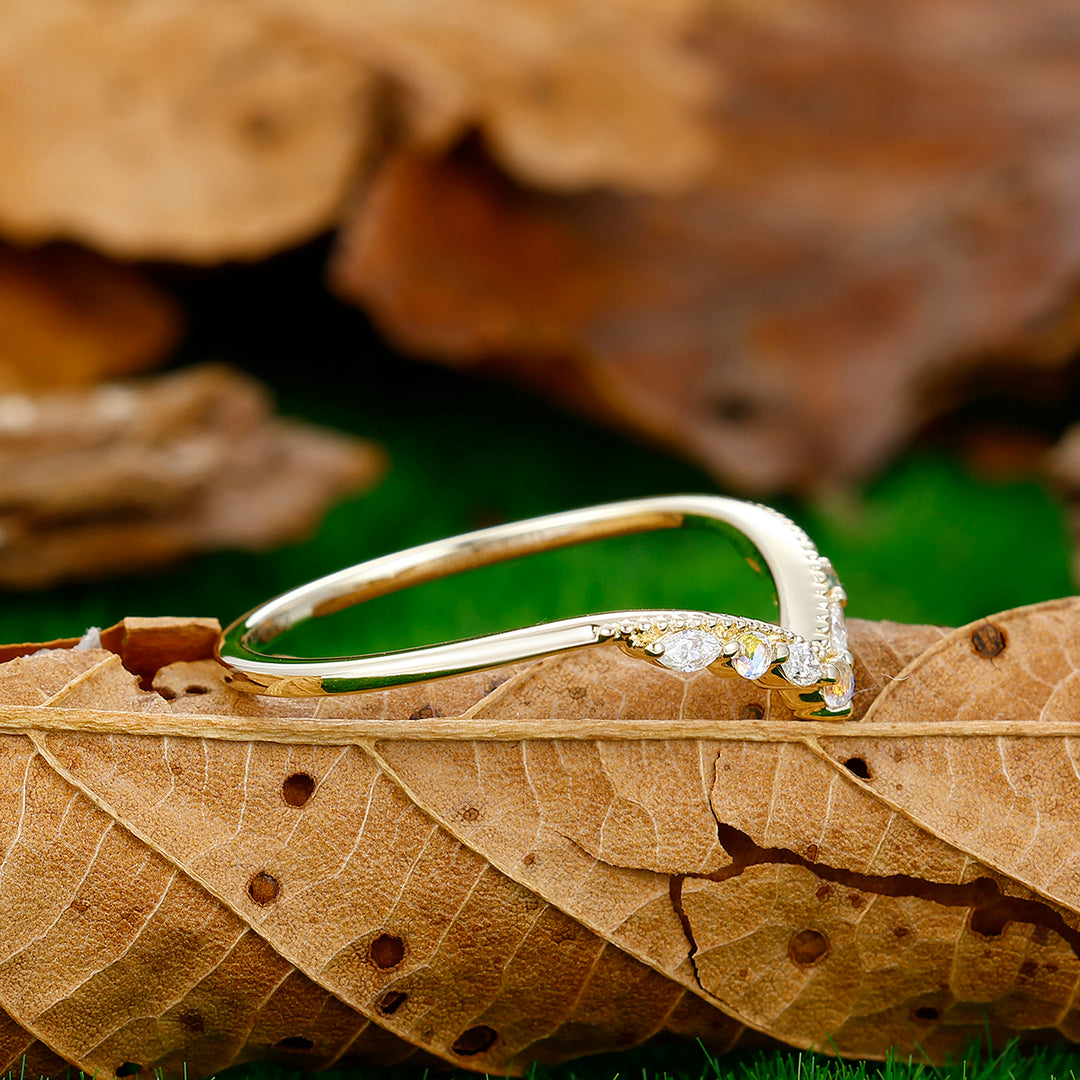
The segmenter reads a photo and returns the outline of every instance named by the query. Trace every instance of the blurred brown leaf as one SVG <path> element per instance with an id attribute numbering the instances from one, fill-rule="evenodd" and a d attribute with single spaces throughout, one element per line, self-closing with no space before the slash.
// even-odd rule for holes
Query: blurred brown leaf
<path id="1" fill-rule="evenodd" d="M 1061 0 L 979 7 L 961 1 L 838 7 L 632 0 L 449 0 L 436 8 L 385 2 L 246 0 L 229 6 L 8 0 L 0 49 L 0 230 L 20 241 L 69 236 L 114 253 L 207 262 L 264 255 L 348 219 L 332 275 L 341 294 L 367 307 L 392 339 L 416 354 L 497 370 L 698 460 L 728 484 L 758 491 L 840 485 L 873 471 L 927 421 L 970 397 L 987 370 L 1061 367 L 1080 341 L 1075 302 L 1080 255 L 1080 11 Z"/>
<path id="2" fill-rule="evenodd" d="M 717 151 L 704 115 L 709 101 L 725 80 L 722 72 L 685 44 L 688 36 L 706 6 L 701 0 L 591 0 L 586 5 L 569 0 L 448 0 L 435 9 L 389 0 L 250 0 L 251 8 L 272 13 L 306 33 L 330 38 L 397 89 L 393 105 L 398 140 L 431 152 L 445 150 L 471 131 L 479 131 L 496 160 L 509 172 L 546 188 L 573 190 L 605 184 L 660 193 L 685 189 L 705 174 Z"/>
<path id="3" fill-rule="evenodd" d="M 332 221 L 368 145 L 373 84 L 367 68 L 344 56 L 331 37 L 307 34 L 253 5 L 158 0 L 150 6 L 132 2 L 5 0 L 0 49 L 0 231 L 24 243 L 65 236 L 127 258 L 165 258 L 198 263 L 266 255 L 324 230 Z"/>
<path id="4" fill-rule="evenodd" d="M 59 245 L 29 251 L 0 245 L 0 392 L 84 385 L 141 371 L 158 364 L 175 344 L 181 325 L 180 311 L 168 295 L 138 272 L 87 251 Z"/>
<path id="5" fill-rule="evenodd" d="M 363 160 L 388 138 L 441 149 L 478 127 L 509 166 L 560 188 L 612 182 L 653 190 L 681 188 L 703 173 L 714 150 L 697 115 L 717 78 L 679 44 L 700 0 L 651 5 L 631 0 L 608 0 L 583 6 L 564 0 L 455 0 L 434 11 L 391 2 L 356 4 L 333 0 L 253 0 L 225 6 L 162 0 L 150 10 L 131 2 L 7 0 L 0 48 L 0 155 L 7 165 L 0 177 L 0 230 L 22 240 L 69 236 L 119 255 L 205 262 L 265 255 L 331 226 Z"/>
<path id="6" fill-rule="evenodd" d="M 333 269 L 338 291 L 366 306 L 391 338 L 413 353 L 505 372 L 587 412 L 603 416 L 696 458 L 726 482 L 746 489 L 809 488 L 860 477 L 877 466 L 929 419 L 970 395 L 986 365 L 1061 365 L 1079 342 L 1072 300 L 1080 266 L 1080 14 L 1054 0 L 1007 9 L 948 3 L 838 10 L 712 5 L 673 40 L 692 62 L 715 73 L 708 109 L 681 106 L 707 122 L 712 149 L 707 170 L 678 195 L 630 191 L 616 179 L 556 191 L 541 171 L 511 165 L 497 149 L 471 147 L 445 158 L 402 148 L 385 159 L 353 214 Z"/>
<path id="7" fill-rule="evenodd" d="M 159 566 L 187 554 L 224 547 L 260 550 L 304 537 L 333 501 L 370 485 L 383 472 L 383 454 L 370 443 L 273 416 L 268 396 L 257 381 L 224 368 L 207 366 L 127 384 L 117 383 L 79 391 L 0 396 L 0 586 L 36 587 L 60 580 L 91 578 Z"/>
<path id="8" fill-rule="evenodd" d="M 104 1077 L 149 1067 L 205 1075 L 234 1061 L 278 1052 L 319 1065 L 356 1052 L 369 1062 L 400 1060 L 412 1046 L 477 1071 L 500 1072 L 636 1043 L 663 1029 L 731 1046 L 744 1025 L 794 1044 L 880 1057 L 892 1046 L 940 1060 L 977 1037 L 1080 1038 L 1080 904 L 1075 847 L 1080 781 L 1074 768 L 1080 601 L 1070 598 L 1005 613 L 958 630 L 853 622 L 859 689 L 853 722 L 796 722 L 776 697 L 746 681 L 646 667 L 609 645 L 506 669 L 360 695 L 298 700 L 241 695 L 209 653 L 217 629 L 209 620 L 128 620 L 101 637 L 121 654 L 83 645 L 28 654 L 0 666 L 0 841 L 6 853 L 0 884 L 0 1069 L 26 1050 L 55 1070 L 53 1054 Z M 512 741 L 491 736 L 508 720 L 535 733 Z M 619 736 L 649 723 L 653 738 Z M 552 730 L 602 737 L 549 737 Z M 161 666 L 147 685 L 149 656 Z"/>

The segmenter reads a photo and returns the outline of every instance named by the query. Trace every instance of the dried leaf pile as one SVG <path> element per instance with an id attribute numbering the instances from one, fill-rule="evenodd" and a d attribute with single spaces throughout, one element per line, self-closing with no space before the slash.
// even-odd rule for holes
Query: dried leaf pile
<path id="1" fill-rule="evenodd" d="M 383 471 L 383 454 L 367 442 L 275 417 L 264 389 L 256 381 L 225 368 L 207 366 L 130 384 L 116 383 L 44 394 L 10 393 L 0 396 L 0 586 L 24 588 L 156 567 L 188 554 L 225 547 L 258 550 L 306 536 L 331 502 L 371 484 Z"/>
<path id="2" fill-rule="evenodd" d="M 750 684 L 647 667 L 608 647 L 405 689 L 329 699 L 267 699 L 238 694 L 208 653 L 217 629 L 211 621 L 131 620 L 78 647 L 9 647 L 0 670 L 0 1070 L 27 1057 L 30 1071 L 56 1072 L 64 1061 L 106 1077 L 151 1067 L 206 1076 L 234 1061 L 283 1053 L 316 1065 L 348 1059 L 387 1063 L 420 1053 L 493 1074 L 639 1042 L 666 1029 L 725 1047 L 757 1031 L 792 1044 L 881 1057 L 891 1045 L 941 1058 L 980 1034 L 1080 1041 L 1080 888 L 1077 666 L 1080 601 L 1070 599 L 1015 610 L 959 630 L 854 622 L 859 689 L 856 720 L 840 724 L 795 722 L 776 699 Z"/>
<path id="3" fill-rule="evenodd" d="M 874 469 L 926 421 L 970 397 L 1003 370 L 1039 378 L 1062 367 L 1080 342 L 1075 299 L 1080 270 L 1080 20 L 1075 5 L 1045 0 L 1019 6 L 883 2 L 874 8 L 623 0 L 451 0 L 438 6 L 332 0 L 247 0 L 227 6 L 162 0 L 151 10 L 131 2 L 9 0 L 0 48 L 0 233 L 23 244 L 70 237 L 116 256 L 207 263 L 262 256 L 343 224 L 332 276 L 340 293 L 366 307 L 395 342 L 419 355 L 494 369 L 701 460 L 727 483 L 758 491 L 857 478 Z"/>

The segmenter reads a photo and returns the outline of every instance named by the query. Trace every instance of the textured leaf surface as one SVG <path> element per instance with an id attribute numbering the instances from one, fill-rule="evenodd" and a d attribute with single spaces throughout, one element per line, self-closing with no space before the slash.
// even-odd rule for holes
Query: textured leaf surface
<path id="1" fill-rule="evenodd" d="M 854 623 L 860 692 L 855 720 L 843 725 L 795 722 L 776 699 L 751 684 L 645 666 L 606 646 L 513 668 L 385 692 L 325 699 L 267 699 L 238 694 L 206 651 L 214 628 L 195 622 L 135 619 L 103 637 L 114 649 L 59 648 L 12 656 L 0 668 L 0 997 L 0 1069 L 23 1056 L 54 1073 L 61 1059 L 109 1077 L 126 1063 L 208 1074 L 236 1060 L 286 1053 L 316 1065 L 349 1058 L 388 1063 L 419 1052 L 490 1073 L 638 1043 L 665 1029 L 730 1047 L 747 1028 L 802 1046 L 880 1057 L 891 1045 L 941 1058 L 982 1032 L 1080 1038 L 1075 998 L 1080 979 L 1070 729 L 1077 600 L 1024 608 L 962 630 Z M 491 738 L 505 724 L 532 725 L 530 738 Z"/>

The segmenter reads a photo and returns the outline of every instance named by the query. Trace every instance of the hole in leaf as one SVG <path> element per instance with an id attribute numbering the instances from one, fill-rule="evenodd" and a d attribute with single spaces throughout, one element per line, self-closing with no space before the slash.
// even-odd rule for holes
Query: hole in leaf
<path id="1" fill-rule="evenodd" d="M 405 943 L 402 938 L 387 934 L 382 934 L 371 942 L 369 949 L 369 955 L 373 963 L 380 969 L 390 969 L 399 965 L 404 957 Z"/>
<path id="2" fill-rule="evenodd" d="M 996 937 L 1001 935 L 1013 915 L 1007 901 L 997 901 L 973 910 L 970 919 L 970 929 L 975 933 L 985 937 Z"/>
<path id="3" fill-rule="evenodd" d="M 275 1045 L 275 1047 L 288 1050 L 294 1050 L 305 1051 L 313 1048 L 314 1042 L 309 1038 L 302 1036 L 291 1036 L 280 1039 Z"/>
<path id="4" fill-rule="evenodd" d="M 757 703 L 748 703 L 742 707 L 737 718 L 743 720 L 754 720 L 763 718 L 764 714 L 764 710 L 763 706 Z"/>
<path id="5" fill-rule="evenodd" d="M 941 1015 L 940 1010 L 931 1006 L 920 1006 L 912 1011 L 911 1015 L 913 1019 L 929 1022 L 938 1021 Z"/>
<path id="6" fill-rule="evenodd" d="M 386 994 L 379 1003 L 378 1007 L 381 1013 L 385 1015 L 393 1015 L 407 999 L 407 994 L 403 992 L 399 992 L 391 991 Z"/>
<path id="7" fill-rule="evenodd" d="M 742 424 L 752 420 L 756 417 L 759 411 L 756 403 L 748 398 L 733 395 L 714 402 L 714 410 L 716 417 L 722 421 L 734 424 Z"/>
<path id="8" fill-rule="evenodd" d="M 192 1032 L 203 1032 L 205 1027 L 203 1016 L 196 1011 L 182 1013 L 178 1018 L 179 1024 L 186 1030 Z"/>
<path id="9" fill-rule="evenodd" d="M 972 646 L 976 654 L 986 659 L 993 659 L 1000 655 L 1006 648 L 1007 640 L 1003 632 L 990 622 L 983 622 L 971 635 Z"/>
<path id="10" fill-rule="evenodd" d="M 281 126 L 276 118 L 268 113 L 258 110 L 254 110 L 242 117 L 237 127 L 238 133 L 242 139 L 252 146 L 260 148 L 272 145 L 279 140 L 281 133 Z"/>
<path id="11" fill-rule="evenodd" d="M 143 1068 L 141 1064 L 132 1062 L 125 1062 L 116 1068 L 115 1073 L 116 1077 L 124 1077 L 138 1074 Z"/>
<path id="12" fill-rule="evenodd" d="M 260 871 L 251 878 L 248 887 L 248 894 L 254 902 L 260 905 L 267 905 L 276 898 L 280 890 L 280 885 L 277 879 L 265 871 Z"/>
<path id="13" fill-rule="evenodd" d="M 191 695 L 200 695 L 209 693 L 209 688 L 198 684 L 194 684 L 186 687 L 184 693 Z"/>
<path id="14" fill-rule="evenodd" d="M 865 760 L 860 757 L 853 757 L 848 759 L 844 762 L 844 766 L 854 775 L 865 780 L 870 780 L 870 770 Z"/>
<path id="15" fill-rule="evenodd" d="M 308 774 L 300 772 L 289 775 L 284 781 L 282 787 L 282 797 L 287 805 L 298 808 L 304 806 L 311 797 L 316 786 L 314 778 Z"/>
<path id="16" fill-rule="evenodd" d="M 827 937 L 819 931 L 808 929 L 795 933 L 789 941 L 788 950 L 789 956 L 794 963 L 800 966 L 811 966 L 823 959 L 829 951 L 830 945 Z"/>
<path id="17" fill-rule="evenodd" d="M 472 1056 L 488 1050 L 496 1040 L 498 1034 L 491 1027 L 484 1025 L 479 1025 L 466 1030 L 455 1041 L 452 1046 L 453 1052 L 461 1056 Z"/>

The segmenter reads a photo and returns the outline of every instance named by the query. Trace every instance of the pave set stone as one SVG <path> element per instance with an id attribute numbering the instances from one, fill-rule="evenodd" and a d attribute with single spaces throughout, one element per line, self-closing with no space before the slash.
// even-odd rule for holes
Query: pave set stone
<path id="1" fill-rule="evenodd" d="M 722 657 L 728 658 L 732 671 L 744 678 L 755 681 L 767 673 L 786 648 L 786 655 L 778 669 L 787 682 L 798 688 L 818 687 L 826 708 L 832 711 L 846 710 L 852 700 L 854 685 L 844 612 L 846 596 L 831 574 L 817 639 L 812 642 L 771 624 L 725 617 L 709 625 L 663 624 L 653 627 L 622 627 L 618 634 L 632 645 L 643 648 L 663 666 L 681 672 L 695 672 L 709 667 Z"/>

